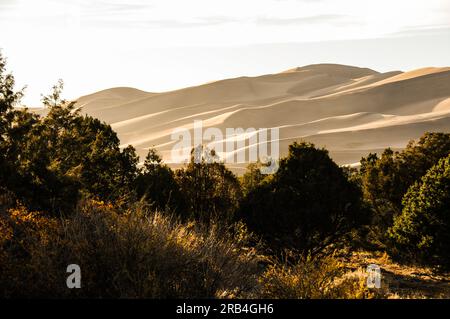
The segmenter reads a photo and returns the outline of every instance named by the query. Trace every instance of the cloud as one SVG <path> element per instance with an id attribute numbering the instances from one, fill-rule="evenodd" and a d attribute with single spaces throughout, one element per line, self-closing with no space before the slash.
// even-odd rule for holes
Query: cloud
<path id="1" fill-rule="evenodd" d="M 89 1 L 75 2 L 74 5 L 79 4 L 83 11 L 87 13 L 95 14 L 116 15 L 125 15 L 130 14 L 136 12 L 140 12 L 143 10 L 147 10 L 155 7 L 150 3 L 141 1 L 125 3 L 121 3 L 117 2 L 109 1 L 93 0 L 95 1 Z"/>
<path id="2" fill-rule="evenodd" d="M 389 37 L 410 36 L 430 35 L 445 34 L 446 34 L 450 31 L 450 27 L 449 25 L 439 24 L 429 24 L 431 25 L 415 26 L 409 26 L 402 28 L 402 30 L 396 32 L 390 33 L 385 36 Z"/>
<path id="3" fill-rule="evenodd" d="M 5 7 L 3 6 L 7 7 L 18 3 L 17 2 L 16 0 L 2 0 L 0 3 L 0 7 Z"/>
<path id="4" fill-rule="evenodd" d="M 13 9 L 17 4 L 17 1 L 15 0 L 1 0 L 0 3 L 0 13 L 4 13 L 2 12 Z"/>
<path id="5" fill-rule="evenodd" d="M 187 20 L 175 19 L 166 19 L 136 18 L 131 19 L 116 17 L 107 17 L 99 18 L 95 16 L 91 19 L 87 18 L 82 22 L 90 25 L 111 28 L 118 27 L 141 28 L 189 28 L 213 26 L 231 23 L 239 21 L 240 20 L 230 17 L 224 17 L 220 16 L 212 17 L 198 17 Z"/>
<path id="6" fill-rule="evenodd" d="M 324 2 L 329 0 L 292 0 L 290 1 L 305 2 L 317 2 L 315 3 L 320 2 Z M 279 1 L 289 1 L 287 0 L 276 0 Z"/>
<path id="7" fill-rule="evenodd" d="M 59 5 L 65 8 L 60 14 L 65 15 L 70 14 L 78 17 L 82 25 L 87 26 L 107 28 L 185 28 L 211 26 L 230 23 L 238 20 L 232 17 L 216 15 L 206 16 L 196 16 L 179 13 L 172 7 L 168 3 L 154 2 L 142 0 L 136 0 L 125 3 L 121 0 L 49 0 L 55 5 Z M 176 11 L 163 12 L 168 9 Z"/>
<path id="8" fill-rule="evenodd" d="M 325 14 L 323 15 L 318 15 L 302 17 L 289 18 L 267 17 L 261 17 L 257 18 L 256 23 L 258 24 L 274 26 L 301 25 L 322 24 L 330 24 L 342 26 L 347 25 L 362 24 L 359 20 L 353 17 L 347 15 Z"/>

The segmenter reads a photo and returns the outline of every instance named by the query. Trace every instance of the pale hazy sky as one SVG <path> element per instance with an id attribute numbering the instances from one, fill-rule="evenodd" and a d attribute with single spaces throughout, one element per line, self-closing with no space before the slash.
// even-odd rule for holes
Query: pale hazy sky
<path id="1" fill-rule="evenodd" d="M 39 105 L 40 93 L 47 93 L 52 85 L 61 77 L 66 83 L 66 97 L 73 98 L 99 90 L 117 86 L 130 86 L 149 91 L 164 91 L 230 77 L 280 72 L 286 69 L 314 63 L 338 63 L 369 67 L 380 71 L 413 69 L 426 66 L 450 66 L 450 0 L 214 0 L 0 0 L 0 47 L 8 58 L 8 65 L 15 75 L 19 85 L 28 85 L 24 102 L 32 106 Z"/>

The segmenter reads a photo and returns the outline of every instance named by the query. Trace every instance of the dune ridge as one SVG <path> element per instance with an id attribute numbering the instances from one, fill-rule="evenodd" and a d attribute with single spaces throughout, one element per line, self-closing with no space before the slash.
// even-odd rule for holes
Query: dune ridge
<path id="1" fill-rule="evenodd" d="M 318 64 L 295 68 L 278 73 L 252 77 L 241 77 L 217 81 L 201 85 L 168 92 L 151 93 L 131 88 L 112 88 L 81 97 L 76 104 L 84 112 L 107 122 L 117 131 L 123 145 L 134 144 L 142 160 L 150 147 L 156 147 L 163 155 L 166 162 L 171 163 L 170 152 L 175 142 L 171 140 L 171 134 L 175 128 L 184 127 L 192 131 L 194 120 L 203 120 L 204 129 L 215 126 L 225 132 L 225 128 L 280 128 L 280 155 L 285 155 L 289 144 L 296 140 L 306 140 L 329 149 L 331 156 L 340 164 L 354 164 L 370 152 L 378 152 L 387 147 L 402 149 L 410 139 L 418 138 L 426 131 L 450 131 L 450 68 L 424 68 L 407 72 L 395 71 L 382 73 L 366 68 L 332 64 Z M 237 171 L 245 165 L 230 165 Z"/>

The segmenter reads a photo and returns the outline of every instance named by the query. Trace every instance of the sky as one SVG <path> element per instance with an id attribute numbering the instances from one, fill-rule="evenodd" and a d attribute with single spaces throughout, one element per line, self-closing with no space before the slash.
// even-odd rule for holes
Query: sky
<path id="1" fill-rule="evenodd" d="M 8 67 L 14 74 L 19 87 L 27 86 L 23 103 L 29 106 L 40 106 L 40 94 L 47 94 L 60 77 L 65 83 L 65 97 L 71 99 L 100 90 L 120 86 L 129 86 L 152 92 L 161 92 L 237 76 L 252 76 L 279 72 L 299 66 L 318 63 L 339 63 L 371 68 L 381 72 L 395 70 L 405 71 L 430 66 L 450 66 L 450 0 L 175 0 L 0 0 L 0 48 L 8 60 Z"/>

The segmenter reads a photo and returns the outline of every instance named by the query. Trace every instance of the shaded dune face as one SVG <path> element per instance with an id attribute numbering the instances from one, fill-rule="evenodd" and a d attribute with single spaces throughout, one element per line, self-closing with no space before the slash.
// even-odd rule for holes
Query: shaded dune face
<path id="1" fill-rule="evenodd" d="M 252 77 L 240 77 L 164 93 L 150 93 L 130 88 L 113 88 L 79 98 L 76 105 L 84 112 L 107 122 L 117 131 L 123 145 L 134 144 L 142 160 L 150 147 L 155 147 L 162 153 L 165 160 L 170 163 L 171 150 L 175 142 L 171 140 L 171 133 L 178 127 L 192 128 L 194 120 L 203 120 L 204 129 L 215 126 L 225 132 L 225 128 L 280 128 L 280 155 L 286 155 L 288 145 L 297 140 L 305 140 L 327 148 L 339 165 L 356 163 L 370 152 L 379 152 L 386 147 L 403 148 L 410 139 L 418 138 L 426 131 L 450 132 L 450 68 L 427 68 L 404 73 L 397 71 L 381 73 L 365 68 L 328 64 L 319 64 L 292 69 L 281 73 Z M 239 171 L 246 165 L 233 165 L 232 169 Z"/>

